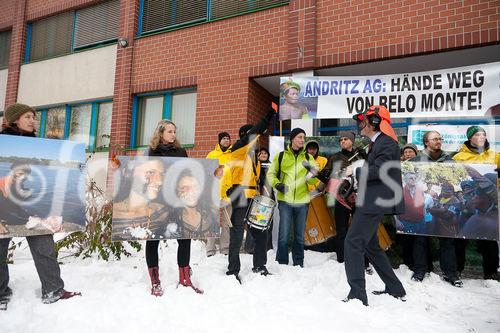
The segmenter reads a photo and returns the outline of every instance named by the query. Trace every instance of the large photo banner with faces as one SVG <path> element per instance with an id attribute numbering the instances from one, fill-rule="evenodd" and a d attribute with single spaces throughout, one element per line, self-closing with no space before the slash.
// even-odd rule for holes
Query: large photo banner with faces
<path id="1" fill-rule="evenodd" d="M 139 157 L 119 157 L 119 167 L 114 170 L 114 182 L 112 232 L 112 239 L 116 241 L 160 239 L 200 239 L 220 236 L 220 215 L 219 211 L 220 191 L 219 179 L 214 176 L 218 166 L 218 160 L 186 158 L 137 156 Z"/>
<path id="2" fill-rule="evenodd" d="M 487 164 L 440 163 L 424 162 L 407 162 L 402 162 L 403 184 L 403 196 L 406 208 L 405 213 L 395 217 L 396 228 L 399 233 L 423 235 L 442 237 L 474 239 L 499 240 L 498 190 L 497 183 L 498 177 L 495 165 Z"/>
<path id="3" fill-rule="evenodd" d="M 0 135 L 0 238 L 31 236 L 61 232 L 73 232 L 85 229 L 85 185 L 86 175 L 85 164 L 86 158 L 84 144 L 71 141 Z"/>
<path id="4" fill-rule="evenodd" d="M 384 105 L 391 113 L 391 118 L 444 118 L 496 116 L 500 115 L 500 62 L 483 64 L 425 72 L 366 76 L 312 77 L 280 77 L 280 120 L 293 119 L 306 119 L 351 118 L 354 114 L 362 112 L 372 105 Z"/>
<path id="5" fill-rule="evenodd" d="M 423 137 L 426 132 L 433 131 L 439 132 L 442 138 L 442 150 L 451 152 L 460 150 L 464 142 L 468 140 L 466 133 L 468 128 L 473 125 L 449 125 L 427 124 L 421 124 L 419 125 L 412 125 L 408 126 L 408 143 L 412 143 L 416 145 L 418 149 L 422 150 L 424 149 L 423 142 Z M 495 125 L 480 125 L 486 132 L 487 139 L 490 144 L 492 149 L 496 151 L 500 151 L 500 137 L 497 133 L 500 129 Z"/>

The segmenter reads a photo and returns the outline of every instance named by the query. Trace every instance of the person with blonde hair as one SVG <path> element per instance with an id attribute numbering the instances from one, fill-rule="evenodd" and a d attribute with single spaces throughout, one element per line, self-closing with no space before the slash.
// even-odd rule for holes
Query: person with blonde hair
<path id="1" fill-rule="evenodd" d="M 149 156 L 176 157 L 188 157 L 186 150 L 182 148 L 176 136 L 177 126 L 172 122 L 168 120 L 160 120 L 154 132 L 150 142 L 148 153 Z M 179 284 L 184 286 L 193 288 L 198 293 L 204 293 L 201 289 L 194 287 L 191 281 L 191 269 L 189 265 L 190 257 L 191 239 L 178 239 L 178 243 L 177 260 L 179 268 Z M 151 294 L 155 296 L 163 296 L 163 291 L 159 277 L 158 252 L 159 240 L 151 240 L 146 242 L 146 260 L 152 285 Z"/>

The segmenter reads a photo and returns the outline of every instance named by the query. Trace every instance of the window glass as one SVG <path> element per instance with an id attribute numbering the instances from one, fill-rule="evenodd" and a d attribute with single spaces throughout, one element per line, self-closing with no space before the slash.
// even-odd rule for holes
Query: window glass
<path id="1" fill-rule="evenodd" d="M 164 99 L 164 95 L 160 96 L 150 97 L 145 97 L 141 99 L 139 113 L 138 126 L 138 130 L 139 128 L 136 145 L 139 146 L 148 146 L 152 136 L 158 122 L 158 121 L 162 119 L 163 111 Z"/>
<path id="2" fill-rule="evenodd" d="M 85 104 L 72 107 L 71 115 L 70 126 L 69 140 L 71 140 L 83 143 L 88 147 L 89 139 L 91 122 L 92 104 Z"/>
<path id="3" fill-rule="evenodd" d="M 173 96 L 172 105 L 172 120 L 177 126 L 177 138 L 181 144 L 194 144 L 195 134 L 196 101 L 197 94 L 195 92 L 193 93 L 177 94 Z"/>
<path id="4" fill-rule="evenodd" d="M 109 147 L 110 140 L 111 126 L 112 109 L 113 103 L 109 102 L 110 103 L 102 103 L 99 105 L 99 109 L 98 122 L 96 142 L 96 148 Z"/>
<path id="5" fill-rule="evenodd" d="M 47 114 L 45 128 L 45 137 L 47 138 L 60 139 L 64 138 L 64 131 L 66 116 L 66 107 L 59 107 L 57 108 L 48 109 Z"/>

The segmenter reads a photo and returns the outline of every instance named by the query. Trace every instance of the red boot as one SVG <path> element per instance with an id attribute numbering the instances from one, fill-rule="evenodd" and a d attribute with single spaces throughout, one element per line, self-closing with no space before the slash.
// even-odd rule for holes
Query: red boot
<path id="1" fill-rule="evenodd" d="M 187 287 L 191 287 L 196 293 L 203 294 L 203 290 L 200 289 L 192 285 L 192 283 L 190 279 L 190 269 L 189 265 L 184 267 L 179 267 L 179 284 L 184 286 Z"/>
<path id="2" fill-rule="evenodd" d="M 161 283 L 159 277 L 159 268 L 157 267 L 151 267 L 153 268 L 149 268 L 149 273 L 151 281 L 152 286 L 151 291 L 151 295 L 157 296 L 157 297 L 163 295 L 163 291 L 161 285 Z"/>

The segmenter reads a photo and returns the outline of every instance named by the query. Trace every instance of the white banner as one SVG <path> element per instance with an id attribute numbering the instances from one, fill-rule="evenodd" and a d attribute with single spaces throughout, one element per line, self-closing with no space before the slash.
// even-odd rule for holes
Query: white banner
<path id="1" fill-rule="evenodd" d="M 429 124 L 427 125 L 423 124 L 421 125 L 410 125 L 408 128 L 408 142 L 416 145 L 420 149 L 424 149 L 422 140 L 425 133 L 432 130 L 440 133 L 442 138 L 442 149 L 445 151 L 458 151 L 464 142 L 467 141 L 466 131 L 468 127 L 473 125 L 443 125 Z M 496 151 L 500 151 L 500 143 L 496 140 L 500 140 L 500 136 L 495 132 L 498 130 L 496 125 L 478 125 L 485 129 L 487 137 L 492 149 Z"/>
<path id="2" fill-rule="evenodd" d="M 354 114 L 362 112 L 372 105 L 383 105 L 387 107 L 393 118 L 478 117 L 500 115 L 500 62 L 433 71 L 401 74 L 364 76 L 314 77 L 282 77 L 280 81 L 280 120 L 289 119 L 334 118 L 351 118 Z"/>

